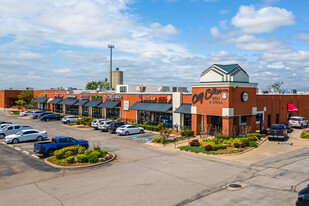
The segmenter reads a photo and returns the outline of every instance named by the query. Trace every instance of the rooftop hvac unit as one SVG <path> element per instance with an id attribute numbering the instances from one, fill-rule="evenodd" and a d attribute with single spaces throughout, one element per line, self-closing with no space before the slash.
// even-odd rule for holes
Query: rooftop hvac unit
<path id="1" fill-rule="evenodd" d="M 171 89 L 167 86 L 160 86 L 158 89 L 159 92 L 169 92 L 170 90 Z"/>
<path id="2" fill-rule="evenodd" d="M 146 87 L 144 86 L 137 86 L 136 89 L 137 92 L 145 92 L 146 91 Z"/>
<path id="3" fill-rule="evenodd" d="M 188 92 L 187 87 L 173 87 L 173 92 Z"/>

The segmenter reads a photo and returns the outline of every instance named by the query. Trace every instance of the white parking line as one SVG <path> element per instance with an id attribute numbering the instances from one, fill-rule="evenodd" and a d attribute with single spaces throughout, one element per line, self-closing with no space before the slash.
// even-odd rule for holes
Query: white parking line
<path id="1" fill-rule="evenodd" d="M 30 155 L 31 154 L 27 151 L 23 151 L 24 154 Z"/>

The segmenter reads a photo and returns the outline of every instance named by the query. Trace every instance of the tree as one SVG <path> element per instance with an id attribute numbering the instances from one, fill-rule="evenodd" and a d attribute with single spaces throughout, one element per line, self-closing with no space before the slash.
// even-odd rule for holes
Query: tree
<path id="1" fill-rule="evenodd" d="M 99 89 L 100 91 L 104 90 L 108 90 L 109 88 L 109 84 L 105 78 L 105 81 L 92 81 L 87 83 L 85 89 L 88 90 L 95 90 Z"/>
<path id="2" fill-rule="evenodd" d="M 23 100 L 18 100 L 14 102 L 19 106 L 23 106 L 27 103 Z"/>
<path id="3" fill-rule="evenodd" d="M 281 86 L 285 83 L 283 82 L 277 81 L 279 82 L 276 82 L 273 84 L 271 86 L 274 91 L 281 91 Z"/>
<path id="4" fill-rule="evenodd" d="M 34 93 L 33 90 L 25 90 L 27 91 L 22 91 L 18 97 L 19 100 L 23 100 L 25 103 L 26 104 L 30 104 L 32 102 Z"/>
<path id="5" fill-rule="evenodd" d="M 173 130 L 165 129 L 164 130 L 160 130 L 160 135 L 162 138 L 162 142 L 163 144 L 168 141 L 169 138 L 172 131 Z"/>

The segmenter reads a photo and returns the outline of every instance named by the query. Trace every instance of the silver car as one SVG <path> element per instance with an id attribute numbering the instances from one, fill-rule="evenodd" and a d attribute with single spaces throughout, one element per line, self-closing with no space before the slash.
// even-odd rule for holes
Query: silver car
<path id="1" fill-rule="evenodd" d="M 302 128 L 306 126 L 307 128 L 308 124 L 308 119 L 307 121 L 304 117 L 296 116 L 292 116 L 291 118 L 290 116 L 289 123 L 290 123 L 292 127 L 298 127 Z"/>
<path id="2" fill-rule="evenodd" d="M 24 130 L 20 131 L 15 134 L 13 134 L 9 135 L 4 138 L 4 142 L 9 143 L 18 144 L 16 143 L 27 141 L 32 141 L 34 140 L 41 141 L 47 138 L 48 136 L 46 131 L 40 131 L 33 129 L 27 129 L 29 130 Z"/>
<path id="3" fill-rule="evenodd" d="M 92 127 L 95 129 L 98 129 L 98 127 L 100 123 L 100 122 L 105 121 L 107 120 L 105 119 L 96 119 L 92 121 L 91 126 Z"/>
<path id="4" fill-rule="evenodd" d="M 82 119 L 75 116 L 66 116 L 62 118 L 62 123 L 67 124 L 73 123 L 76 122 L 76 121 Z"/>
<path id="5" fill-rule="evenodd" d="M 99 130 L 107 132 L 108 130 L 108 128 L 112 122 L 113 122 L 115 121 L 106 120 L 108 121 L 103 121 L 99 122 L 98 128 Z"/>
<path id="6" fill-rule="evenodd" d="M 135 126 L 136 125 L 124 125 L 122 126 L 117 128 L 116 133 L 120 135 L 126 135 L 140 133 L 144 133 L 144 128 Z"/>
<path id="7" fill-rule="evenodd" d="M 30 116 L 31 113 L 32 115 L 32 111 L 22 111 L 24 112 L 20 112 L 19 116 L 23 117 L 26 116 Z"/>

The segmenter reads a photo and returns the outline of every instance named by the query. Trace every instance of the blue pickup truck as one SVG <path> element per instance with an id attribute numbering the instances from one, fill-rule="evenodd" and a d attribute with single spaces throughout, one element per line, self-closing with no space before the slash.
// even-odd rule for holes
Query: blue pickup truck
<path id="1" fill-rule="evenodd" d="M 79 145 L 84 146 L 87 150 L 89 146 L 88 141 L 84 140 L 77 140 L 71 137 L 65 137 L 59 136 L 57 137 L 53 137 L 51 142 L 35 143 L 34 145 L 34 149 L 33 151 L 37 154 L 42 154 L 45 156 L 53 156 L 55 150 L 58 150 L 63 148 L 66 147 L 74 145 Z"/>

